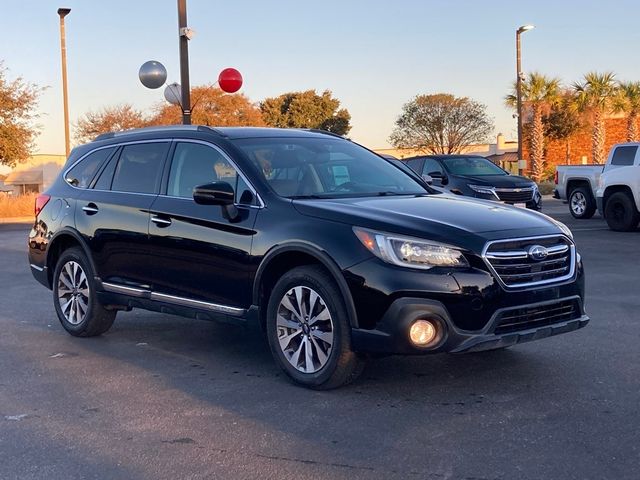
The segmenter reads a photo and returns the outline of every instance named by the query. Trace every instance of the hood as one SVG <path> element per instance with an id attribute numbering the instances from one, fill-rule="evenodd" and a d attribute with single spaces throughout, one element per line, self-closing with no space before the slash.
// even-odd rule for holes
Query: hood
<path id="1" fill-rule="evenodd" d="M 563 233 L 547 216 L 534 211 L 467 197 L 449 196 L 435 194 L 417 197 L 410 196 L 362 198 L 293 200 L 293 205 L 301 214 L 376 230 L 429 239 L 471 249 L 477 251 L 489 240 Z"/>
<path id="2" fill-rule="evenodd" d="M 471 176 L 462 176 L 460 175 L 455 177 L 469 184 L 487 186 L 491 186 L 499 188 L 520 188 L 529 187 L 536 184 L 531 180 L 523 176 L 511 175 L 493 175 Z"/>

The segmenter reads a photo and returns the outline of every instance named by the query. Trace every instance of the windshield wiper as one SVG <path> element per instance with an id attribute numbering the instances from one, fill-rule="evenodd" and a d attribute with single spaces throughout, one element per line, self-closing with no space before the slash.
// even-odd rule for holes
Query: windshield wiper
<path id="1" fill-rule="evenodd" d="M 379 196 L 421 196 L 426 195 L 429 193 L 427 192 L 408 192 L 388 191 L 382 191 L 374 193 L 374 195 Z"/>

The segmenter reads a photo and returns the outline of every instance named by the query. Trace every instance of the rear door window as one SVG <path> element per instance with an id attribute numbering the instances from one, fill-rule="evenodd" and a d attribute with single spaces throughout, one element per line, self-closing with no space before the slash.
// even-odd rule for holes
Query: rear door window
<path id="1" fill-rule="evenodd" d="M 413 159 L 409 160 L 406 162 L 409 167 L 417 173 L 420 174 L 424 160 L 419 158 L 417 159 Z"/>
<path id="2" fill-rule="evenodd" d="M 86 156 L 77 164 L 67 172 L 65 179 L 70 185 L 79 188 L 88 188 L 95 175 L 104 161 L 112 155 L 116 147 L 109 148 L 105 148 L 93 151 Z"/>
<path id="3" fill-rule="evenodd" d="M 169 148 L 169 142 L 159 142 L 157 143 L 145 143 L 126 145 L 123 148 L 116 168 L 113 177 L 111 190 L 116 191 L 152 194 L 157 192 L 159 181 L 161 174 L 163 163 Z"/>
<path id="4" fill-rule="evenodd" d="M 620 166 L 633 166 L 638 146 L 620 146 L 615 149 L 612 159 L 611 165 Z"/>

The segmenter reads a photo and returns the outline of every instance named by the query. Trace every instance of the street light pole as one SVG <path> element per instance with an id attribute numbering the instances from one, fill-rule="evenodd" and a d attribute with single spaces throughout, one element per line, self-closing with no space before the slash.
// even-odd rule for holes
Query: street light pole
<path id="1" fill-rule="evenodd" d="M 522 106 L 522 85 L 523 75 L 521 65 L 521 42 L 520 38 L 521 34 L 535 27 L 532 25 L 525 25 L 520 27 L 516 31 L 516 85 L 517 107 L 517 125 L 518 147 L 518 174 L 523 176 L 524 170 L 522 167 L 523 155 L 523 141 Z"/>
<path id="2" fill-rule="evenodd" d="M 191 112 L 190 91 L 189 68 L 188 51 L 189 31 L 187 27 L 187 23 L 186 0 L 177 0 L 178 9 L 179 42 L 180 64 L 181 83 L 182 91 L 182 95 L 183 124 L 187 125 L 191 125 Z"/>
<path id="3" fill-rule="evenodd" d="M 70 153 L 69 113 L 68 106 L 68 91 L 67 78 L 66 55 L 65 23 L 64 18 L 72 11 L 68 8 L 59 8 L 57 12 L 59 16 L 60 26 L 61 57 L 62 71 L 63 95 L 64 120 L 65 140 L 65 151 L 67 158 Z"/>

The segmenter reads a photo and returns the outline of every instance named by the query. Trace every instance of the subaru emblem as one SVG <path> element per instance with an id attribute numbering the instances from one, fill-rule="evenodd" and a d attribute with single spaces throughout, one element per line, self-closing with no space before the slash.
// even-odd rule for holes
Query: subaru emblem
<path id="1" fill-rule="evenodd" d="M 528 255 L 532 260 L 539 261 L 544 260 L 548 255 L 548 250 L 544 246 L 536 245 L 532 245 L 528 250 Z"/>

